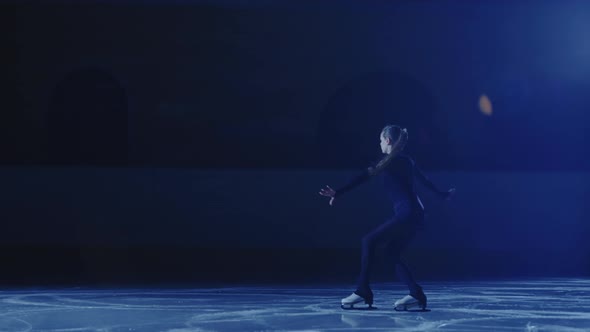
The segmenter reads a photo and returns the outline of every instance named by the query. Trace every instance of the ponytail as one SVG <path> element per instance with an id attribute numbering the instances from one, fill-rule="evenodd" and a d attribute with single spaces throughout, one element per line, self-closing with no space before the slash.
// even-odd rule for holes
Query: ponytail
<path id="1" fill-rule="evenodd" d="M 386 138 L 388 138 L 392 141 L 395 136 L 396 140 L 393 145 L 391 153 L 388 154 L 379 161 L 375 167 L 370 167 L 368 170 L 370 176 L 376 175 L 386 168 L 389 164 L 403 149 L 407 143 L 408 137 L 407 129 L 402 129 L 398 126 L 392 125 L 388 125 L 383 129 L 381 134 Z"/>

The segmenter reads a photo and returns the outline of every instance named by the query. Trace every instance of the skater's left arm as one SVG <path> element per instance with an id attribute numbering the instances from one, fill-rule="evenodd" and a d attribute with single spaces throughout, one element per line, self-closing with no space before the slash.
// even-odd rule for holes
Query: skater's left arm
<path id="1" fill-rule="evenodd" d="M 333 189 L 328 185 L 320 190 L 319 194 L 331 198 L 328 204 L 332 205 L 336 197 L 353 189 L 377 174 L 385 168 L 391 161 L 396 156 L 402 151 L 406 144 L 408 139 L 408 134 L 406 129 L 404 128 L 396 141 L 393 145 L 391 152 L 353 178 L 350 182 L 336 190 Z"/>
<path id="2" fill-rule="evenodd" d="M 330 187 L 331 186 L 326 185 L 326 188 L 320 189 L 320 194 L 324 196 L 331 197 L 330 204 L 331 206 L 335 198 L 336 198 L 343 194 L 352 190 L 368 180 L 373 176 L 375 176 L 380 163 L 386 158 L 393 158 L 390 156 L 382 159 L 374 163 L 370 166 L 365 169 L 352 178 L 348 183 L 342 186 L 335 190 Z"/>
<path id="3" fill-rule="evenodd" d="M 371 168 L 369 168 L 364 171 L 353 178 L 350 182 L 336 190 L 332 189 L 330 186 L 326 185 L 326 187 L 321 189 L 319 193 L 323 196 L 329 197 L 331 198 L 329 204 L 333 205 L 335 198 L 351 190 L 366 181 L 370 178 L 370 172 Z"/>
<path id="4" fill-rule="evenodd" d="M 353 178 L 352 178 L 350 182 L 336 190 L 335 191 L 334 197 L 337 197 L 355 188 L 361 184 L 369 179 L 370 177 L 372 167 L 369 167 Z"/>
<path id="5" fill-rule="evenodd" d="M 442 198 L 447 199 L 449 199 L 454 193 L 456 188 L 452 188 L 446 191 L 441 190 L 422 172 L 419 168 L 414 165 L 414 170 L 417 178 L 428 188 Z"/>
<path id="6" fill-rule="evenodd" d="M 391 152 L 372 164 L 362 172 L 355 177 L 347 184 L 335 191 L 334 195 L 335 197 L 349 191 L 366 181 L 370 178 L 376 175 L 380 172 L 398 155 L 399 155 L 404 148 L 407 142 L 408 138 L 408 134 L 406 129 L 403 129 L 399 137 L 393 144 Z"/>

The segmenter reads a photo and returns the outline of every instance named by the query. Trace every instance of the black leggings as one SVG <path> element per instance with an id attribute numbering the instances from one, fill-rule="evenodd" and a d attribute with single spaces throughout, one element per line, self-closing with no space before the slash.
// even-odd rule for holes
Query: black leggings
<path id="1" fill-rule="evenodd" d="M 361 272 L 358 280 L 356 293 L 361 296 L 372 298 L 372 293 L 370 287 L 370 276 L 374 260 L 376 246 L 381 243 L 386 244 L 386 252 L 393 260 L 395 267 L 396 274 L 399 280 L 407 285 L 411 295 L 422 294 L 422 289 L 415 281 L 410 271 L 404 262 L 401 254 L 415 235 L 418 229 L 422 225 L 423 219 L 423 210 L 408 201 L 403 201 L 395 204 L 394 216 L 389 219 L 364 236 L 362 242 Z"/>

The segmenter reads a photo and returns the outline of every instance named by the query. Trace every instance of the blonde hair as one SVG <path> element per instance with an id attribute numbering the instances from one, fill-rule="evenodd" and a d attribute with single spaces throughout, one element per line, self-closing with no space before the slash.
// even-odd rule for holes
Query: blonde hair
<path id="1" fill-rule="evenodd" d="M 400 127 L 396 125 L 388 125 L 383 128 L 381 132 L 381 136 L 392 141 L 396 141 L 392 145 L 392 151 L 379 161 L 375 167 L 371 167 L 368 169 L 369 175 L 373 176 L 377 174 L 383 170 L 403 149 L 407 143 L 408 137 L 407 130 Z"/>

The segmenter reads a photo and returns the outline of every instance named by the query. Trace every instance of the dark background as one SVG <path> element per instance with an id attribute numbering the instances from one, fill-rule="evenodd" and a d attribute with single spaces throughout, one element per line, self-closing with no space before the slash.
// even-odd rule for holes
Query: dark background
<path id="1" fill-rule="evenodd" d="M 579 275 L 590 275 L 589 215 L 590 181 L 589 125 L 590 79 L 590 3 L 578 1 L 185 1 L 87 1 L 82 4 L 63 1 L 0 2 L 3 45 L 0 114 L 0 240 L 3 283 L 142 282 L 235 282 L 343 280 L 353 282 L 358 270 L 360 237 L 390 214 L 374 180 L 331 206 L 316 193 L 324 184 L 340 185 L 379 154 L 379 131 L 388 122 L 409 128 L 408 152 L 441 188 L 457 187 L 456 197 L 448 204 L 423 191 L 429 212 L 427 228 L 408 249 L 408 258 L 420 279 Z M 478 103 L 482 95 L 490 98 L 493 114 L 482 114 Z M 379 277 L 391 278 L 390 268 L 385 264 Z"/>

